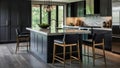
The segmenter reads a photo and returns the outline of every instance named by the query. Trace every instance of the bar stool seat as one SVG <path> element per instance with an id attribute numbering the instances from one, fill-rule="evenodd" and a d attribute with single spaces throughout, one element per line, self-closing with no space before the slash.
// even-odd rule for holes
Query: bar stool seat
<path id="1" fill-rule="evenodd" d="M 55 41 L 54 39 L 54 43 L 56 43 L 63 44 L 64 42 L 64 41 L 60 39 L 56 39 Z"/>
<path id="2" fill-rule="evenodd" d="M 93 59 L 93 64 L 95 67 L 95 59 L 104 58 L 105 66 L 106 64 L 105 52 L 104 43 L 104 34 L 106 33 L 94 33 L 93 37 L 91 38 L 93 39 L 89 39 L 83 40 L 84 50 L 84 54 L 86 49 L 88 53 L 88 55 L 84 55 L 86 56 L 94 58 Z M 95 53 L 95 50 L 96 46 L 101 46 L 102 47 L 103 55 L 98 54 Z M 92 56 L 89 55 L 89 48 L 90 46 L 92 49 Z M 98 55 L 99 57 L 96 56 Z M 87 49 L 86 47 L 87 45 Z"/>
<path id="3" fill-rule="evenodd" d="M 84 45 L 92 46 L 91 45 L 92 43 L 92 39 L 85 39 L 87 40 L 83 40 Z"/>
<path id="4" fill-rule="evenodd" d="M 79 35 L 75 34 L 76 35 L 68 35 L 64 34 L 63 40 L 59 39 L 55 39 L 54 41 L 54 45 L 53 48 L 54 46 L 53 51 L 53 65 L 55 60 L 59 62 L 64 64 L 65 67 L 66 57 L 66 52 L 67 54 L 66 50 L 66 47 L 70 47 L 70 53 L 69 51 L 70 57 L 70 61 L 72 61 L 72 59 L 75 59 L 80 61 L 80 55 L 79 42 Z M 63 53 L 61 53 L 62 55 L 62 57 L 57 54 L 59 53 L 56 53 L 56 49 L 58 45 L 59 46 L 63 48 L 63 52 L 62 50 Z M 77 46 L 76 47 L 77 52 L 76 50 L 77 53 L 77 57 L 73 55 L 73 46 Z M 75 52 L 74 51 L 74 53 L 75 53 Z"/>

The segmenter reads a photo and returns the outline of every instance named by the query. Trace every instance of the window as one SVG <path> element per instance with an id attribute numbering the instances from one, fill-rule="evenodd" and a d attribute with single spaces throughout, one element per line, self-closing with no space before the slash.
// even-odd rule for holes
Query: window
<path id="1" fill-rule="evenodd" d="M 120 23 L 120 11 L 119 10 L 117 11 L 113 11 L 112 14 L 112 18 L 113 22 L 112 25 L 119 25 Z"/>
<path id="2" fill-rule="evenodd" d="M 32 28 L 38 28 L 38 24 L 40 23 L 40 5 L 32 5 Z"/>
<path id="3" fill-rule="evenodd" d="M 86 14 L 94 14 L 94 0 L 86 0 Z"/>
<path id="4" fill-rule="evenodd" d="M 45 11 L 44 6 L 46 5 L 42 5 L 42 11 L 41 9 L 42 13 L 41 12 L 42 16 L 42 23 L 47 23 L 48 25 L 48 12 Z"/>
<path id="5" fill-rule="evenodd" d="M 51 24 L 51 28 L 55 28 L 56 26 L 56 6 L 53 6 L 53 8 L 51 12 L 51 20 L 50 18 Z"/>
<path id="6" fill-rule="evenodd" d="M 64 9 L 63 11 L 63 6 L 58 6 L 58 27 L 63 27 L 63 23 L 64 15 L 63 17 L 64 13 L 63 15 Z"/>
<path id="7" fill-rule="evenodd" d="M 59 28 L 63 27 L 63 21 L 64 17 L 63 13 L 64 9 L 64 6 L 60 6 L 59 4 L 59 6 L 57 5 L 53 6 L 53 9 L 49 12 L 48 12 L 43 8 L 47 5 L 32 5 L 32 27 L 34 28 L 38 28 L 38 24 L 43 23 L 49 23 L 47 24 L 51 25 L 52 28 L 55 27 L 53 28 L 57 27 L 61 27 Z"/>

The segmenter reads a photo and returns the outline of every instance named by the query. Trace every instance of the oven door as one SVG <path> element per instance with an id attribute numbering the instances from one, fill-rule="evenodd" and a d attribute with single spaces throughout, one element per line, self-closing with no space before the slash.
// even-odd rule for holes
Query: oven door
<path id="1" fill-rule="evenodd" d="M 112 37 L 112 52 L 119 53 L 120 55 L 120 36 L 119 35 L 115 35 L 113 36 Z"/>

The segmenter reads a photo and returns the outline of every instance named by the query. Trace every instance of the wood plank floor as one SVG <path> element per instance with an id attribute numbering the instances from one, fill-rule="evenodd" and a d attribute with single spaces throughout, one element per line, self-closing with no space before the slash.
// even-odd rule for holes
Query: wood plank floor
<path id="1" fill-rule="evenodd" d="M 20 48 L 20 51 L 16 54 L 14 53 L 15 49 L 15 45 L 17 44 L 13 43 L 10 43 L 12 44 L 0 44 L 0 68 L 64 68 L 62 64 L 58 63 L 55 63 L 53 66 L 51 63 L 47 64 L 43 62 L 41 61 L 43 60 L 39 60 L 32 55 L 26 51 L 26 48 Z M 96 60 L 96 66 L 94 67 L 92 64 L 92 60 L 93 59 L 89 58 L 89 63 L 88 61 L 88 57 L 83 56 L 83 61 L 84 62 L 80 63 L 76 61 L 71 64 L 68 62 L 66 62 L 65 68 L 116 68 L 120 68 L 120 55 L 116 54 L 115 54 L 111 52 L 106 51 L 107 65 L 106 67 L 104 64 L 103 59 L 100 59 Z M 97 49 L 97 52 L 101 53 L 101 50 Z"/>

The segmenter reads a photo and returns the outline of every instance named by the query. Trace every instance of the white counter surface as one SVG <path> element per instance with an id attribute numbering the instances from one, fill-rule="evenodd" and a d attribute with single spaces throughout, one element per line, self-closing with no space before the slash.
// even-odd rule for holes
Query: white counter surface
<path id="1" fill-rule="evenodd" d="M 36 29 L 30 28 L 26 28 L 27 30 L 39 33 L 46 35 L 61 35 L 65 33 L 68 34 L 90 34 L 91 32 L 87 30 L 83 30 L 73 29 Z"/>

